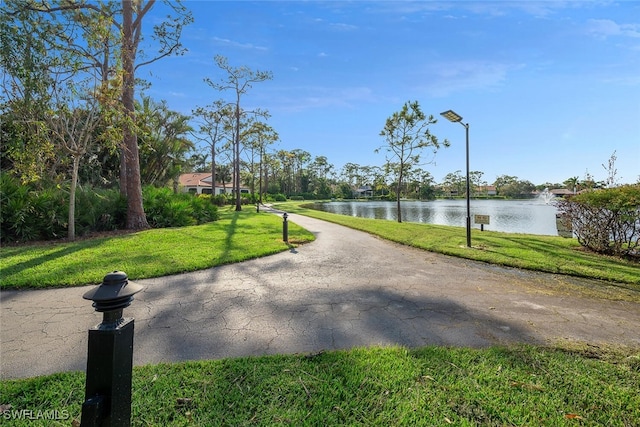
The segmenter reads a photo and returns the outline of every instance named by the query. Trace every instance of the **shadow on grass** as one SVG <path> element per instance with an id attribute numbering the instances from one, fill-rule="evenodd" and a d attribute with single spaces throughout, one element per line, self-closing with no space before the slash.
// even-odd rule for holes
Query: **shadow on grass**
<path id="1" fill-rule="evenodd" d="M 226 234 L 225 243 L 222 249 L 220 257 L 222 259 L 226 259 L 233 245 L 233 237 L 236 233 L 236 229 L 238 222 L 238 218 L 240 214 L 238 211 L 232 217 L 231 221 L 229 225 L 226 230 Z"/>
<path id="2" fill-rule="evenodd" d="M 64 257 L 71 256 L 76 253 L 98 247 L 110 238 L 85 240 L 75 243 L 66 243 L 61 245 L 53 244 L 46 246 L 41 250 L 42 254 L 22 261 L 13 263 L 12 260 L 20 258 L 22 251 L 20 248 L 12 248 L 8 250 L 9 254 L 3 254 L 4 259 L 2 271 L 2 287 L 4 290 L 6 282 L 11 282 L 12 275 L 19 275 L 23 272 L 28 269 L 34 268 L 43 264 L 57 260 Z M 30 246 L 24 246 L 24 253 L 32 253 L 34 248 Z M 33 284 L 32 287 L 37 287 L 37 284 Z"/>

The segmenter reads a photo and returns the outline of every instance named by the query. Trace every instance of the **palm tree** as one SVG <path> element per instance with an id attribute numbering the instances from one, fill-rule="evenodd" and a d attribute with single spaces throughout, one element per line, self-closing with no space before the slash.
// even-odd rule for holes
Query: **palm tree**
<path id="1" fill-rule="evenodd" d="M 142 103 L 138 104 L 140 121 L 145 123 L 144 132 L 138 135 L 140 139 L 141 179 L 143 184 L 158 186 L 163 186 L 170 182 L 176 182 L 183 169 L 187 163 L 186 154 L 195 148 L 194 144 L 185 136 L 193 130 L 189 124 L 190 117 L 168 109 L 164 101 L 157 103 L 147 97 L 143 97 Z"/>
<path id="2" fill-rule="evenodd" d="M 579 176 L 574 176 L 576 177 L 571 177 L 564 181 L 563 183 L 567 188 L 568 190 L 573 191 L 574 195 L 576 192 L 579 181 Z"/>

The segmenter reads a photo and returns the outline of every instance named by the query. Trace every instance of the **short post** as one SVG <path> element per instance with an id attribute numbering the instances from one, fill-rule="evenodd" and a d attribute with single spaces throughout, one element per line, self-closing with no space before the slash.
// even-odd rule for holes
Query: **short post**
<path id="1" fill-rule="evenodd" d="M 258 201 L 256 204 L 256 212 L 259 213 L 260 211 L 260 205 Z"/>
<path id="2" fill-rule="evenodd" d="M 125 272 L 115 271 L 104 276 L 103 283 L 83 295 L 84 299 L 92 300 L 95 310 L 103 313 L 103 322 L 89 330 L 87 365 L 86 374 L 85 400 L 82 406 L 81 426 L 131 426 L 131 392 L 133 353 L 134 318 L 123 318 L 123 309 L 131 304 L 134 294 L 142 290 L 142 286 L 129 281 Z"/>
<path id="3" fill-rule="evenodd" d="M 285 212 L 283 215 L 283 241 L 288 243 L 288 221 L 287 223 L 288 214 Z"/>

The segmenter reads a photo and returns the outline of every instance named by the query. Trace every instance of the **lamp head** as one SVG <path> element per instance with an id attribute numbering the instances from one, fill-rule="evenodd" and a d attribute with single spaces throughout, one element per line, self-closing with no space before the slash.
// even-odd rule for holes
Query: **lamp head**
<path id="1" fill-rule="evenodd" d="M 447 119 L 452 122 L 461 122 L 462 118 L 461 116 L 456 113 L 452 110 L 448 110 L 439 114 L 441 114 L 441 115 Z"/>

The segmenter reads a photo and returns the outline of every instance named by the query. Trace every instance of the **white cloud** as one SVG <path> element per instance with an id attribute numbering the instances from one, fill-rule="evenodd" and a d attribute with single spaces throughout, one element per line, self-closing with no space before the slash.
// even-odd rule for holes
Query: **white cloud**
<path id="1" fill-rule="evenodd" d="M 358 27 L 354 25 L 343 23 L 333 23 L 329 26 L 333 29 L 335 29 L 341 31 L 350 31 L 358 29 Z"/>
<path id="2" fill-rule="evenodd" d="M 636 24 L 619 24 L 612 20 L 606 19 L 592 19 L 587 22 L 587 27 L 586 29 L 587 33 L 596 37 L 605 38 L 612 36 L 623 36 L 636 38 L 640 38 L 640 25 Z"/>
<path id="3" fill-rule="evenodd" d="M 509 64 L 496 62 L 484 61 L 455 61 L 451 62 L 443 62 L 427 66 L 423 71 L 422 81 L 430 82 L 421 88 L 425 90 L 431 95 L 440 97 L 448 95 L 453 92 L 457 92 L 467 90 L 477 90 L 492 89 L 501 86 L 505 81 L 509 72 L 522 67 L 522 65 Z"/>
<path id="4" fill-rule="evenodd" d="M 568 8 L 582 7 L 584 2 L 553 0 L 555 1 L 498 1 L 436 2 L 432 1 L 412 2 L 381 2 L 378 10 L 383 13 L 401 15 L 406 18 L 406 15 L 414 15 L 450 12 L 445 18 L 465 18 L 470 14 L 497 17 L 506 16 L 515 11 L 519 11 L 538 18 L 546 18 L 561 10 Z"/>
<path id="5" fill-rule="evenodd" d="M 212 40 L 216 43 L 244 49 L 250 49 L 263 51 L 267 51 L 268 49 L 267 47 L 255 45 L 251 43 L 243 43 L 236 41 L 224 38 L 217 37 L 213 37 Z"/>
<path id="6" fill-rule="evenodd" d="M 372 102 L 376 100 L 372 90 L 368 87 L 335 87 L 301 86 L 303 87 L 281 88 L 278 89 L 279 98 L 275 101 L 279 105 L 278 109 L 289 112 L 298 112 L 311 109 L 328 108 L 353 108 L 358 105 L 363 103 Z M 289 93 L 292 95 L 285 95 Z"/>

